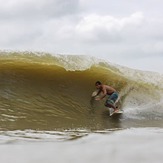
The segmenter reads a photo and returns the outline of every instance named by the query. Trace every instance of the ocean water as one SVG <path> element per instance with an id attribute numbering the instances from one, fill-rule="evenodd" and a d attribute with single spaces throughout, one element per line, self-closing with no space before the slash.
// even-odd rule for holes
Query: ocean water
<path id="1" fill-rule="evenodd" d="M 149 162 L 161 162 L 163 158 L 162 154 L 163 148 L 162 140 L 163 136 L 163 75 L 153 72 L 145 72 L 131 69 L 110 63 L 110 62 L 87 56 L 77 56 L 55 55 L 42 53 L 22 52 L 1 52 L 0 55 L 0 154 L 0 162 L 7 163 L 13 162 L 17 163 L 21 162 L 25 163 L 46 162 L 50 163 L 53 162 L 109 162 Z M 122 115 L 109 117 L 109 109 L 104 106 L 105 100 L 99 102 L 94 100 L 91 95 L 95 89 L 94 85 L 97 80 L 99 80 L 106 84 L 113 86 L 119 93 L 120 97 L 119 102 L 124 112 Z"/>

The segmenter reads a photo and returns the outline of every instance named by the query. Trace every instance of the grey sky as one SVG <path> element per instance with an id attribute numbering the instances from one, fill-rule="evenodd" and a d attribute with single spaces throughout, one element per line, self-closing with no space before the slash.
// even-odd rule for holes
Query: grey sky
<path id="1" fill-rule="evenodd" d="M 163 1 L 161 0 L 91 0 L 12 0 L 0 0 L 0 49 L 15 50 L 27 50 L 66 54 L 78 54 L 91 55 L 107 59 L 111 62 L 139 69 L 163 72 L 163 68 L 162 64 L 163 58 Z"/>

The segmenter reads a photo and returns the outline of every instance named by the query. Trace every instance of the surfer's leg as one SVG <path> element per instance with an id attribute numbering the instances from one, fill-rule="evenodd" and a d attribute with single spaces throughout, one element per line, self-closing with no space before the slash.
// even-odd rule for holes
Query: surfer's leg
<path id="1" fill-rule="evenodd" d="M 114 109 L 114 111 L 118 110 L 118 108 L 116 108 L 114 104 L 115 104 L 115 102 L 118 98 L 118 93 L 116 92 L 114 93 L 110 96 L 108 98 L 105 103 L 106 108 L 107 107 L 110 107 Z"/>
<path id="2" fill-rule="evenodd" d="M 117 109 L 114 105 L 115 104 L 112 104 L 108 102 L 106 102 L 108 103 L 104 105 L 107 107 L 109 107 L 114 109 L 115 112 Z"/>

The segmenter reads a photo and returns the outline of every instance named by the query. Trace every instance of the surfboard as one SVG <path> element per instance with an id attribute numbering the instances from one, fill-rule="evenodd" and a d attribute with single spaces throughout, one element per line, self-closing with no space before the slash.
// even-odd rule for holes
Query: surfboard
<path id="1" fill-rule="evenodd" d="M 98 91 L 99 90 L 95 90 L 94 93 L 93 91 L 91 96 L 94 97 L 97 95 Z"/>
<path id="2" fill-rule="evenodd" d="M 119 110 L 115 112 L 116 111 L 111 111 L 110 109 L 110 116 L 123 114 L 123 110 L 120 110 L 119 108 Z"/>

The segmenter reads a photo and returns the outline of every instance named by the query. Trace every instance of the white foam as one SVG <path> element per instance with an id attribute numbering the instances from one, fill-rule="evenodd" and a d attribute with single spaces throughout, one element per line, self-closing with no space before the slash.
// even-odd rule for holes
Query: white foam
<path id="1" fill-rule="evenodd" d="M 88 56 L 81 55 L 77 56 L 73 55 L 58 55 L 56 56 L 58 60 L 65 69 L 71 71 L 75 71 L 77 70 L 82 71 L 88 69 L 93 65 L 95 65 L 99 63 L 99 59 L 98 61 L 96 58 Z"/>
<path id="2" fill-rule="evenodd" d="M 163 88 L 163 75 L 157 72 L 144 71 L 140 70 L 133 69 L 117 65 L 116 65 L 120 72 L 124 74 L 123 75 L 132 80 L 142 82 L 150 83 L 155 85 L 156 86 L 160 86 L 158 87 Z"/>

